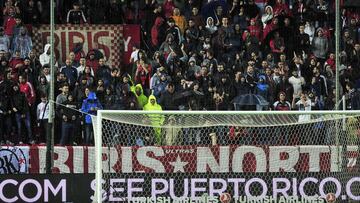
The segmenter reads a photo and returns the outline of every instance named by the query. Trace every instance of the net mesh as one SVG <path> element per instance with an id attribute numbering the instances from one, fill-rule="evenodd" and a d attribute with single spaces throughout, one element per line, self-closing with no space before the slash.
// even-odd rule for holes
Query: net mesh
<path id="1" fill-rule="evenodd" d="M 313 199 L 329 199 L 334 198 L 346 201 L 360 202 L 359 151 L 360 119 L 358 115 L 350 114 L 265 114 L 257 115 L 247 114 L 195 113 L 191 114 L 150 112 L 136 113 L 119 113 L 101 114 L 102 124 L 103 181 L 102 190 L 103 200 L 107 202 L 125 201 L 152 202 L 161 202 L 168 198 L 172 201 L 197 199 L 201 202 L 224 202 L 228 198 L 242 202 L 248 202 L 254 199 L 272 200 L 282 198 Z"/>

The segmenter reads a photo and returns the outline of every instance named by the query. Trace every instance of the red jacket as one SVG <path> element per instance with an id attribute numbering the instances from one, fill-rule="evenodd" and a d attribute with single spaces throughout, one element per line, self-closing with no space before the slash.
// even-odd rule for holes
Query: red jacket
<path id="1" fill-rule="evenodd" d="M 80 50 L 82 51 L 76 52 L 75 53 L 75 57 L 74 61 L 78 62 L 81 60 L 79 59 L 86 56 L 84 51 Z"/>
<path id="2" fill-rule="evenodd" d="M 158 46 L 159 44 L 158 35 L 159 37 L 159 30 L 160 26 L 164 23 L 164 19 L 161 17 L 157 17 L 155 21 L 155 23 L 152 28 L 151 31 L 151 37 L 152 43 L 154 46 Z"/>
<path id="3" fill-rule="evenodd" d="M 272 22 L 266 25 L 263 31 L 263 40 L 265 40 L 265 39 L 269 33 L 273 30 L 277 29 L 278 27 L 278 25 L 273 23 L 273 20 Z"/>
<path id="4" fill-rule="evenodd" d="M 163 5 L 163 8 L 166 18 L 169 18 L 172 14 L 173 11 L 175 7 L 175 5 L 173 1 L 169 2 L 171 1 L 166 0 Z"/>
<path id="5" fill-rule="evenodd" d="M 9 67 L 11 67 L 11 73 L 14 79 L 14 81 L 17 81 L 18 77 L 19 67 L 15 67 L 19 64 L 23 64 L 22 65 L 24 64 L 22 59 L 20 58 L 13 57 L 13 59 L 12 57 L 9 63 Z"/>
<path id="6" fill-rule="evenodd" d="M 15 69 L 18 64 L 23 64 L 23 59 L 16 57 L 14 57 L 10 59 L 9 66 L 13 69 Z"/>
<path id="7" fill-rule="evenodd" d="M 335 60 L 330 58 L 329 57 L 326 61 L 326 64 L 330 66 L 330 68 L 334 71 L 336 71 L 336 67 Z"/>
<path id="8" fill-rule="evenodd" d="M 25 96 L 30 107 L 31 106 L 35 103 L 36 98 L 35 91 L 31 83 L 29 82 L 25 82 L 24 84 L 20 83 L 20 91 L 25 94 Z"/>
<path id="9" fill-rule="evenodd" d="M 137 64 L 137 74 L 135 76 L 135 83 L 137 84 L 141 84 L 144 89 L 148 89 L 150 88 L 150 84 L 151 74 L 150 74 L 152 69 L 151 65 L 147 65 L 148 74 L 145 70 L 144 70 L 140 64 Z"/>
<path id="10" fill-rule="evenodd" d="M 249 27 L 248 25 L 248 29 L 252 37 L 253 36 L 255 36 L 260 42 L 262 39 L 262 35 L 261 37 L 262 33 L 262 29 L 258 26 L 254 25 L 250 25 Z"/>
<path id="11" fill-rule="evenodd" d="M 14 17 L 7 17 L 9 18 L 5 19 L 4 24 L 4 33 L 9 36 L 12 36 L 13 34 L 13 28 L 15 27 L 16 23 L 16 21 Z"/>
<path id="12" fill-rule="evenodd" d="M 98 60 L 94 59 L 94 60 L 87 59 L 89 60 L 86 60 L 86 66 L 87 66 L 91 67 L 94 72 L 95 74 L 99 66 Z"/>
<path id="13" fill-rule="evenodd" d="M 284 13 L 285 15 L 292 16 L 291 10 L 290 10 L 288 5 L 285 3 L 277 3 L 273 8 L 274 16 L 278 16 L 283 14 Z"/>

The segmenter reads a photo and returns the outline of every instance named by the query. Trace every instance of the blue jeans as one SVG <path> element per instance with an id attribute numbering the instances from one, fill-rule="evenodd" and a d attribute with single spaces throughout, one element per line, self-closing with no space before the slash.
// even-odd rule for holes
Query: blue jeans
<path id="1" fill-rule="evenodd" d="M 32 131 L 31 126 L 30 115 L 28 111 L 26 114 L 25 112 L 25 118 L 22 118 L 21 115 L 23 114 L 19 113 L 16 113 L 15 116 L 16 121 L 17 125 L 17 139 L 13 140 L 16 142 L 19 141 L 25 142 L 27 141 L 26 136 L 22 131 L 22 121 L 24 121 L 27 132 L 27 137 L 28 135 L 29 141 L 30 141 L 34 140 L 32 135 Z M 20 137 L 20 140 L 19 139 Z"/>
<path id="2" fill-rule="evenodd" d="M 72 144 L 71 140 L 72 141 L 73 140 L 75 128 L 74 129 L 74 124 L 70 122 L 64 122 L 63 120 L 62 124 L 61 137 L 60 141 L 60 145 L 65 145 L 69 143 Z"/>
<path id="3" fill-rule="evenodd" d="M 88 145 L 92 143 L 93 135 L 93 128 L 92 124 L 85 124 L 85 131 L 84 144 L 87 144 Z"/>

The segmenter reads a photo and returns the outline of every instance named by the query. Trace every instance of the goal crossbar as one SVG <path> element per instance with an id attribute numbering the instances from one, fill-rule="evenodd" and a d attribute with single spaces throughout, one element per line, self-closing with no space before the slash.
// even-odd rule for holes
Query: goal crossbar
<path id="1" fill-rule="evenodd" d="M 352 115 L 360 115 L 360 110 L 348 110 L 350 111 L 341 110 L 329 111 L 331 110 L 313 111 L 152 111 L 132 110 L 98 110 L 98 114 L 101 113 L 102 115 L 123 114 L 130 114 L 134 115 L 139 114 L 160 114 L 158 113 L 165 115 L 300 115 L 304 114 L 315 115 L 335 115 L 343 114 Z"/>

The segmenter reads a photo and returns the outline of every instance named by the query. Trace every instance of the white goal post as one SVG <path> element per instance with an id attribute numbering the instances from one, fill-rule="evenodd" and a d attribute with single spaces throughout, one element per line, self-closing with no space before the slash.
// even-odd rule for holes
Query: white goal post
<path id="1" fill-rule="evenodd" d="M 340 174 L 338 180 L 342 184 L 353 183 L 353 193 L 339 192 L 336 184 L 320 189 L 319 196 L 323 197 L 333 193 L 338 196 L 348 194 L 346 198 L 360 198 L 360 182 L 354 186 L 354 180 L 350 178 L 352 170 L 359 172 L 358 162 L 359 158 L 360 118 L 360 111 L 137 111 L 99 110 L 93 120 L 95 148 L 96 186 L 94 202 L 100 203 L 109 198 L 109 191 L 115 191 L 106 179 L 123 175 L 130 178 L 134 174 L 144 173 L 148 175 L 155 173 L 162 174 L 171 173 L 181 178 L 183 173 L 217 173 L 232 174 L 241 173 L 246 176 L 252 177 L 251 172 L 272 172 L 287 176 L 287 172 L 317 173 L 322 172 L 328 174 Z M 306 160 L 309 167 L 300 167 L 294 163 L 291 167 L 275 168 L 279 165 L 284 164 L 281 159 L 274 159 L 271 155 L 278 153 L 280 158 L 281 149 L 287 150 L 292 149 L 296 150 L 294 158 Z M 241 154 L 241 150 L 267 155 L 264 163 L 243 154 L 243 159 L 236 161 L 235 153 Z M 147 152 L 154 153 L 157 159 L 143 160 L 139 154 L 146 156 Z M 206 159 L 205 163 L 200 163 L 201 150 L 210 154 Z M 121 158 L 117 155 L 115 162 L 112 153 L 118 150 L 124 150 Z M 264 190 L 256 186 L 253 192 L 254 196 L 261 194 Z M 117 163 L 125 156 L 134 156 L 125 159 L 132 161 Z M 222 168 L 218 167 L 221 163 L 220 159 L 226 160 Z M 142 148 L 151 147 L 150 151 L 142 152 Z M 349 159 L 349 154 L 356 154 L 357 158 L 351 157 Z M 124 202 L 130 200 L 129 196 L 123 198 Z M 316 156 L 312 150 L 320 150 Z M 357 169 L 349 168 L 349 164 L 353 167 L 356 165 Z M 286 154 L 289 158 L 293 152 Z M 104 153 L 108 155 L 104 161 Z M 322 156 L 330 160 L 322 160 Z M 260 151 L 250 151 L 256 148 Z M 105 178 L 105 172 L 110 174 Z M 130 166 L 124 166 L 125 162 Z M 198 152 L 192 154 L 193 150 Z M 176 194 L 183 191 L 178 190 Z M 164 192 L 163 196 L 169 193 Z M 156 162 L 160 166 L 155 166 Z"/>

